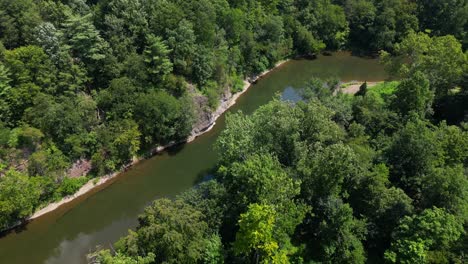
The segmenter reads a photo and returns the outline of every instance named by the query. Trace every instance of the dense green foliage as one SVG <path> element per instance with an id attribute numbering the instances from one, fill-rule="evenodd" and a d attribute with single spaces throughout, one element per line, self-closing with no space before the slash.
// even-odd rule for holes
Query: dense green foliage
<path id="1" fill-rule="evenodd" d="M 440 82 L 435 76 L 444 72 L 440 68 L 447 59 L 443 53 L 431 54 L 434 70 L 427 71 L 420 63 L 403 65 L 409 69 L 401 81 L 387 82 L 370 88 L 365 84 L 354 96 L 341 93 L 336 82 L 313 79 L 303 87 L 302 101 L 292 102 L 275 99 L 248 116 L 240 112 L 227 117 L 227 127 L 221 134 L 216 145 L 219 155 L 219 162 L 214 179 L 202 183 L 171 201 L 159 200 L 142 214 L 138 228 L 116 244 L 116 258 L 125 257 L 132 258 L 157 256 L 157 263 L 276 263 L 465 263 L 468 219 L 468 125 L 463 122 L 451 125 L 434 117 L 433 107 Z M 172 245 L 180 245 L 180 249 L 195 243 L 200 249 L 186 250 L 178 254 L 172 249 L 169 258 L 166 242 L 170 236 Z M 95 260 L 105 263 L 109 251 L 101 251 L 94 254 Z M 195 233 L 174 237 L 187 223 L 193 226 L 185 228 L 184 232 L 191 232 L 194 225 L 198 227 Z M 196 253 L 192 260 L 182 260 L 187 251 Z M 461 92 L 447 94 L 451 99 L 466 96 Z M 460 60 L 461 67 L 466 67 L 468 61 L 465 55 Z M 399 60 L 399 56 L 384 58 L 391 63 Z M 208 260 L 205 256 L 217 256 L 216 261 Z M 172 221 L 162 228 L 160 222 Z M 462 84 L 458 80 L 449 89 Z M 403 44 L 415 36 L 410 34 Z M 160 211 L 167 211 L 169 215 L 161 215 Z M 208 243 L 214 236 L 217 242 Z"/>
<path id="2" fill-rule="evenodd" d="M 395 74 L 404 79 L 393 94 L 374 93 L 363 87 L 359 97 L 332 96 L 333 92 L 315 79 L 304 94 L 308 102 L 292 107 L 276 101 L 261 109 L 252 117 L 241 116 L 230 119 L 230 126 L 235 133 L 222 135 L 219 146 L 222 151 L 218 179 L 222 187 L 209 185 L 209 195 L 192 193 L 196 202 L 181 198 L 185 204 L 166 202 L 165 207 L 198 215 L 203 203 L 219 203 L 211 195 L 237 195 L 227 210 L 204 212 L 195 221 L 206 229 L 197 231 L 195 244 L 158 244 L 149 250 L 131 252 L 135 262 L 170 261 L 196 262 L 201 260 L 216 263 L 226 255 L 229 259 L 283 262 L 288 258 L 297 260 L 318 253 L 317 261 L 363 262 L 366 254 L 361 242 L 366 235 L 364 221 L 347 202 L 358 178 L 369 174 L 384 182 L 383 169 L 374 168 L 378 162 L 387 164 L 390 179 L 397 189 L 372 190 L 381 196 L 378 201 L 390 207 L 400 201 L 409 211 L 408 194 L 416 205 L 429 208 L 433 199 L 438 199 L 437 207 L 447 208 L 450 213 L 461 213 L 464 190 L 456 187 L 464 175 L 464 130 L 444 124 L 429 125 L 424 118 L 447 119 L 450 124 L 459 123 L 467 106 L 467 56 L 462 47 L 467 46 L 467 2 L 462 0 L 426 1 L 394 0 L 288 0 L 284 1 L 228 0 L 0 0 L 0 229 L 4 229 L 25 218 L 42 205 L 73 193 L 90 178 L 119 170 L 145 151 L 155 146 L 185 139 L 190 133 L 200 111 L 216 108 L 223 95 L 241 90 L 243 78 L 255 75 L 273 66 L 278 60 L 299 55 L 313 55 L 323 50 L 350 49 L 371 55 L 385 49 L 384 59 Z M 276 215 L 274 221 L 266 221 L 274 230 L 260 240 L 250 241 L 250 229 L 258 227 L 255 219 L 271 211 Z M 92 169 L 87 177 L 68 177 L 74 165 L 85 163 Z M 103 261 L 128 262 L 124 246 L 120 255 L 103 254 Z M 375 231 L 374 243 L 387 243 L 391 234 Z M 296 226 L 300 224 L 307 246 L 297 246 Z M 399 149 L 394 142 L 411 142 L 417 146 Z M 243 219 L 242 235 L 235 235 L 239 216 Z M 150 221 L 140 226 L 162 225 L 170 231 L 176 227 Z M 377 223 L 383 216 L 373 215 L 377 230 L 388 228 Z M 185 257 L 174 251 L 176 246 L 190 251 Z M 206 104 L 199 110 L 194 103 L 200 96 Z M 233 249 L 221 248 L 234 240 L 239 241 Z M 330 218 L 330 222 L 314 220 L 312 216 Z M 417 170 L 406 164 L 408 160 L 417 163 Z M 322 233 L 311 232 L 321 226 L 325 229 Z M 385 219 L 395 226 L 397 219 Z M 345 230 L 337 230 L 332 226 L 345 226 Z M 420 158 L 416 153 L 427 153 L 427 157 Z M 177 237 L 187 235 L 185 228 Z M 156 203 L 155 210 L 164 205 Z M 136 259 L 142 253 L 146 258 Z"/>
<path id="3" fill-rule="evenodd" d="M 2 191 L 0 194 L 0 224 L 6 227 L 9 223 L 17 221 L 20 219 L 24 219 L 32 213 L 35 204 L 38 201 L 40 194 L 35 182 L 29 181 L 27 176 L 14 171 L 8 171 L 7 174 L 0 179 L 0 187 Z"/>
<path id="4" fill-rule="evenodd" d="M 117 170 L 131 162 L 135 156 L 155 146 L 185 139 L 190 133 L 197 116 L 193 102 L 204 96 L 207 102 L 199 111 L 216 108 L 223 93 L 239 91 L 243 85 L 242 80 L 272 67 L 277 61 L 293 55 L 316 53 L 327 45 L 332 49 L 345 47 L 348 25 L 343 8 L 327 0 L 311 4 L 304 1 L 285 2 L 208 0 L 199 1 L 131 0 L 18 0 L 0 0 L 0 177 L 6 177 L 7 173 L 20 173 L 26 177 L 21 180 L 40 195 L 28 210 L 4 198 L 0 209 L 10 213 L 0 225 L 0 229 L 4 229 L 40 206 L 75 191 L 84 180 L 69 180 L 67 177 L 74 165 L 91 163 L 91 176 L 97 176 Z M 43 184 L 32 184 L 37 176 Z M 9 207 L 25 213 L 15 214 Z"/>

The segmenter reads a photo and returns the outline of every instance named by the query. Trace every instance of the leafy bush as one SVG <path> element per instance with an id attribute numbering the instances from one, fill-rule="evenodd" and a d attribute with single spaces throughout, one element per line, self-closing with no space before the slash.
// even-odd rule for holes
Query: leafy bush
<path id="1" fill-rule="evenodd" d="M 395 93 L 396 89 L 400 82 L 398 81 L 391 81 L 389 82 L 383 82 L 376 85 L 372 87 L 368 88 L 368 92 L 375 93 L 376 93 L 382 96 L 383 97 L 391 95 Z"/>
<path id="2" fill-rule="evenodd" d="M 219 104 L 220 94 L 220 88 L 216 82 L 210 81 L 203 87 L 203 92 L 206 96 L 208 98 L 208 102 L 209 106 L 211 109 L 215 109 L 217 108 Z"/>
<path id="3" fill-rule="evenodd" d="M 59 198 L 74 194 L 75 193 L 88 181 L 87 177 L 70 178 L 66 177 L 68 178 L 64 178 L 55 192 L 55 198 Z"/>

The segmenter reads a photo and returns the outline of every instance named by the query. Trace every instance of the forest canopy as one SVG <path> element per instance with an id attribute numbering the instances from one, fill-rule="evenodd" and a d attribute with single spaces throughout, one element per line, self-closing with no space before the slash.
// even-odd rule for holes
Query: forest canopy
<path id="1" fill-rule="evenodd" d="M 0 230 L 6 229 L 29 216 L 40 207 L 74 193 L 91 178 L 117 171 L 155 147 L 187 139 L 203 111 L 213 111 L 226 94 L 239 92 L 243 80 L 273 67 L 279 60 L 301 56 L 311 57 L 321 51 L 350 50 L 355 54 L 380 56 L 394 78 L 400 80 L 393 90 L 384 93 L 379 87 L 362 89 L 355 98 L 336 92 L 337 86 L 313 79 L 304 89 L 303 101 L 296 103 L 274 100 L 248 117 L 240 113 L 228 117 L 228 128 L 217 142 L 221 153 L 215 179 L 186 192 L 173 200 L 162 199 L 154 202 L 140 218 L 139 227 L 117 243 L 116 252 L 102 251 L 95 255 L 102 263 L 191 263 L 196 262 L 283 263 L 292 262 L 359 263 L 374 259 L 398 263 L 463 263 L 466 245 L 467 195 L 467 114 L 468 79 L 467 46 L 468 4 L 466 0 L 315 0 L 256 1 L 252 0 L 0 0 Z M 86 167 L 85 173 L 69 173 L 78 166 Z M 159 238 L 171 233 L 170 243 Z"/>
<path id="2" fill-rule="evenodd" d="M 354 96 L 342 93 L 339 87 L 313 78 L 305 87 L 303 99 L 297 102 L 275 99 L 248 116 L 240 112 L 227 116 L 227 127 L 216 142 L 219 159 L 214 179 L 206 181 L 170 200 L 165 199 L 157 200 L 140 215 L 138 227 L 116 243 L 114 257 L 108 249 L 92 254 L 91 259 L 100 263 L 113 263 L 121 258 L 152 258 L 151 263 L 465 263 L 466 228 L 468 213 L 468 182 L 466 174 L 468 161 L 468 127 L 466 123 L 454 125 L 434 119 L 432 108 L 435 93 L 425 75 L 418 71 L 397 82 L 382 83 Z M 409 96 L 410 92 L 419 96 Z"/>
<path id="3" fill-rule="evenodd" d="M 342 93 L 339 84 L 312 78 L 302 89 L 300 101 L 292 102 L 275 98 L 249 116 L 240 112 L 227 116 L 227 127 L 215 143 L 219 154 L 214 178 L 204 182 L 170 200 L 157 200 L 140 215 L 138 228 L 115 243 L 114 252 L 103 250 L 90 254 L 90 259 L 102 263 L 112 263 L 122 258 L 151 258 L 150 263 L 460 263 L 466 262 L 468 186 L 467 172 L 468 156 L 467 94 L 466 78 L 468 58 L 459 39 L 452 35 L 442 36 L 410 31 L 388 49 L 380 52 L 382 62 L 396 81 L 382 83 L 372 87 L 363 84 L 355 95 Z M 191 230 L 179 228 L 186 225 L 200 225 L 196 235 L 182 233 Z M 193 218 L 186 219 L 177 214 L 189 208 Z M 178 234 L 179 238 L 166 245 L 167 234 Z M 169 219 L 180 219 L 179 226 L 168 227 L 173 224 Z M 165 234 L 153 233 L 164 228 Z"/>

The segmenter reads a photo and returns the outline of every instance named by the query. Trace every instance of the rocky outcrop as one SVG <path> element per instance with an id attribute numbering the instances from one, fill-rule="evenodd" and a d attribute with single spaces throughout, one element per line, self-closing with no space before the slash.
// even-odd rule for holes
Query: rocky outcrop
<path id="1" fill-rule="evenodd" d="M 80 159 L 76 161 L 75 161 L 72 166 L 68 171 L 67 173 L 68 177 L 74 178 L 78 177 L 85 176 L 90 172 L 92 167 L 91 165 L 91 161 L 86 159 Z"/>
<path id="2" fill-rule="evenodd" d="M 194 92 L 192 97 L 194 108 L 195 118 L 195 122 L 192 129 L 191 135 L 196 135 L 201 133 L 209 127 L 214 122 L 212 112 L 208 105 L 208 98 L 203 95 L 199 93 Z"/>

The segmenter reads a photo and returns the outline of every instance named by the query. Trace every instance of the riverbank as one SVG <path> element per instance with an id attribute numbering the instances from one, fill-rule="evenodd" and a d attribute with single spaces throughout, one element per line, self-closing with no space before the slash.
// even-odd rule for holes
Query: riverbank
<path id="1" fill-rule="evenodd" d="M 237 99 L 247 91 L 251 85 L 258 81 L 261 78 L 272 71 L 285 63 L 290 60 L 283 60 L 277 63 L 276 63 L 274 67 L 261 73 L 253 78 L 243 80 L 244 85 L 241 91 L 231 95 L 227 100 L 221 101 L 220 105 L 217 108 L 212 114 L 211 118 L 212 122 L 201 131 L 197 133 L 192 133 L 189 137 L 186 142 L 188 143 L 192 141 L 201 135 L 211 130 L 216 124 L 216 120 L 226 111 L 236 103 Z"/>
<path id="2" fill-rule="evenodd" d="M 341 91 L 346 94 L 354 94 L 358 92 L 360 87 L 364 82 L 360 81 L 353 81 L 355 82 L 351 82 L 342 84 L 342 86 Z M 367 87 L 369 88 L 375 86 L 380 83 L 382 83 L 382 81 L 378 82 L 367 82 Z"/>
<path id="3" fill-rule="evenodd" d="M 190 143 L 198 137 L 210 131 L 215 125 L 218 118 L 226 111 L 236 103 L 237 99 L 247 91 L 252 84 L 273 70 L 287 62 L 289 60 L 283 60 L 279 62 L 272 68 L 263 72 L 255 77 L 244 80 L 244 85 L 241 91 L 231 95 L 227 100 L 223 100 L 214 112 L 211 113 L 210 123 L 203 129 L 197 132 L 192 131 L 191 135 L 185 140 L 181 142 L 173 142 L 163 146 L 159 146 L 150 151 L 150 157 L 155 155 L 177 144 Z M 26 220 L 29 221 L 35 219 L 55 210 L 61 206 L 66 204 L 102 185 L 113 179 L 126 170 L 143 160 L 149 157 L 140 157 L 135 159 L 121 170 L 107 175 L 92 179 L 82 186 L 75 194 L 65 197 L 59 201 L 51 203 L 37 211 Z"/>
<path id="4" fill-rule="evenodd" d="M 279 62 L 271 69 L 263 72 L 253 78 L 244 80 L 244 85 L 241 91 L 232 95 L 226 100 L 222 101 L 216 110 L 212 112 L 211 123 L 199 132 L 192 132 L 190 136 L 183 142 L 173 142 L 163 146 L 159 146 L 150 151 L 150 157 L 178 144 L 189 143 L 205 133 L 209 132 L 216 124 L 216 120 L 226 111 L 236 103 L 237 99 L 245 93 L 249 89 L 251 85 L 270 72 L 290 60 L 284 60 Z M 140 158 L 136 158 L 129 164 L 120 171 L 96 178 L 90 180 L 78 190 L 75 194 L 65 197 L 59 201 L 51 203 L 37 211 L 27 219 L 29 221 L 35 219 L 55 210 L 61 206 L 68 203 L 102 185 L 113 179 L 126 170 L 148 157 L 142 157 Z M 345 83 L 342 89 L 342 93 L 352 94 L 356 93 L 363 82 L 354 81 L 356 82 Z M 382 82 L 367 82 L 369 88 Z"/>
<path id="5" fill-rule="evenodd" d="M 130 229 L 134 229 L 138 225 L 137 217 L 154 199 L 166 197 L 175 197 L 198 183 L 216 166 L 219 153 L 212 148 L 225 128 L 225 114 L 220 117 L 213 128 L 190 143 L 174 147 L 142 162 L 98 187 L 49 213 L 35 219 L 26 225 L 4 234 L 0 241 L 0 263 L 15 263 L 86 264 L 84 256 L 94 249 L 96 245 L 109 245 L 116 241 Z M 265 76 L 245 92 L 226 113 L 241 111 L 247 115 L 252 114 L 255 110 L 269 102 L 278 94 L 283 94 L 290 87 L 297 88 L 309 81 L 312 76 L 325 79 L 335 76 L 344 82 L 356 80 L 378 81 L 388 79 L 383 67 L 376 61 L 352 56 L 344 51 L 330 56 L 318 56 L 316 60 L 297 59 L 291 60 Z M 226 92 L 222 97 L 224 102 L 231 95 Z M 150 154 L 148 150 L 141 154 Z M 238 90 L 243 86 L 242 81 Z"/>

